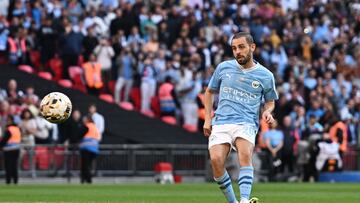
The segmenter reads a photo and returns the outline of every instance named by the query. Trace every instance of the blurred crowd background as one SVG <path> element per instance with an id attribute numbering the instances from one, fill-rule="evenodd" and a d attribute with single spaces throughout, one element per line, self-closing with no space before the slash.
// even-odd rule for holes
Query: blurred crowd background
<path id="1" fill-rule="evenodd" d="M 325 150 L 327 154 L 333 147 L 340 157 L 359 144 L 360 121 L 360 0 L 228 0 L 58 0 L 1 0 L 0 5 L 0 60 L 1 64 L 28 65 L 36 72 L 48 72 L 53 80 L 70 80 L 72 87 L 96 96 L 107 95 L 123 108 L 136 110 L 148 116 L 181 126 L 190 131 L 202 131 L 204 90 L 217 64 L 224 60 L 232 59 L 232 52 L 228 44 L 234 32 L 245 31 L 252 33 L 257 46 L 254 58 L 274 73 L 279 97 L 274 114 L 278 122 L 270 127 L 262 123 L 258 138 L 258 150 L 268 153 L 268 160 L 274 175 L 288 166 L 287 171 L 293 172 L 295 164 L 300 164 L 304 175 L 323 168 L 321 163 L 316 169 L 316 159 L 323 149 L 319 142 L 330 144 Z M 7 88 L 0 92 L 0 110 L 1 126 L 4 130 L 6 114 L 18 115 L 16 122 L 21 125 L 36 114 L 39 99 L 34 93 L 34 88 L 29 87 L 25 90 L 17 90 L 15 80 L 10 80 Z M 63 142 L 54 133 L 52 141 Z M 50 132 L 54 132 L 54 126 L 49 126 Z M 341 167 L 341 157 L 336 164 Z"/>

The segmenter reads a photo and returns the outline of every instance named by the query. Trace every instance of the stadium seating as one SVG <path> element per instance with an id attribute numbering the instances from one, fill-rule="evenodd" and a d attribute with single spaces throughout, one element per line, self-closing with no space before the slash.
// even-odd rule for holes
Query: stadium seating
<path id="1" fill-rule="evenodd" d="M 19 70 L 29 73 L 34 73 L 34 71 L 32 67 L 28 65 L 19 65 L 18 68 Z"/>
<path id="2" fill-rule="evenodd" d="M 176 125 L 177 123 L 177 121 L 175 117 L 171 116 L 165 116 L 161 118 L 162 121 L 168 124 L 172 125 Z"/>
<path id="3" fill-rule="evenodd" d="M 62 66 L 62 62 L 60 58 L 54 58 L 49 61 L 49 67 L 54 74 L 54 80 L 57 81 L 61 79 L 62 77 L 63 68 Z"/>
<path id="4" fill-rule="evenodd" d="M 42 71 L 38 73 L 38 76 L 44 79 L 48 80 L 52 80 L 53 77 L 52 77 L 51 73 L 43 71 Z"/>
<path id="5" fill-rule="evenodd" d="M 73 86 L 72 82 L 70 80 L 64 79 L 60 79 L 58 82 L 58 84 L 64 87 L 68 88 L 72 88 Z"/>
<path id="6" fill-rule="evenodd" d="M 68 68 L 70 78 L 73 82 L 73 88 L 79 90 L 83 92 L 86 92 L 86 88 L 82 78 L 83 76 L 83 71 L 81 67 L 77 66 L 72 66 Z"/>
<path id="7" fill-rule="evenodd" d="M 112 95 L 108 94 L 100 94 L 99 97 L 101 99 L 104 101 L 108 102 L 109 103 L 114 103 L 114 99 Z"/>
<path id="8" fill-rule="evenodd" d="M 39 69 L 41 66 L 41 57 L 40 52 L 35 50 L 31 50 L 29 53 L 30 60 L 33 65 L 37 71 L 38 69 L 39 71 Z"/>
<path id="9" fill-rule="evenodd" d="M 133 104 L 134 104 L 134 108 L 137 110 L 140 110 L 141 106 L 141 97 L 140 88 L 138 87 L 133 87 L 130 92 L 130 98 Z"/>
<path id="10" fill-rule="evenodd" d="M 184 124 L 183 127 L 183 128 L 189 132 L 197 132 L 197 126 L 195 125 Z"/>
<path id="11" fill-rule="evenodd" d="M 140 112 L 142 113 L 140 114 L 142 114 L 150 118 L 154 118 L 155 116 L 154 112 L 150 110 L 144 110 Z"/>
<path id="12" fill-rule="evenodd" d="M 134 110 L 134 107 L 132 103 L 128 102 L 120 102 L 119 106 L 123 109 L 126 110 L 130 111 Z"/>

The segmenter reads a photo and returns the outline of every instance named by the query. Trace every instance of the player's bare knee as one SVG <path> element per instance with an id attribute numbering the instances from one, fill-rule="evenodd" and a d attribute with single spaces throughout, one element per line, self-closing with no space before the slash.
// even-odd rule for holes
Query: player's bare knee
<path id="1" fill-rule="evenodd" d="M 243 151 L 242 152 L 238 152 L 240 165 L 243 166 L 248 166 L 252 164 L 252 153 Z"/>
<path id="2" fill-rule="evenodd" d="M 224 167 L 225 162 L 225 158 L 223 157 L 222 156 L 220 153 L 215 153 L 210 155 L 212 156 L 210 157 L 212 165 L 215 167 Z"/>

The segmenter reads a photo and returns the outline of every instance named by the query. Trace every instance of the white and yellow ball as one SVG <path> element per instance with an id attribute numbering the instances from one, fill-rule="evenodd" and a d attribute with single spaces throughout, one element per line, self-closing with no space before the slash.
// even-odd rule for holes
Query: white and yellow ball
<path id="1" fill-rule="evenodd" d="M 51 92 L 43 98 L 40 104 L 40 112 L 43 118 L 52 123 L 61 123 L 65 121 L 70 117 L 72 110 L 72 104 L 70 100 L 65 94 L 58 92 Z"/>

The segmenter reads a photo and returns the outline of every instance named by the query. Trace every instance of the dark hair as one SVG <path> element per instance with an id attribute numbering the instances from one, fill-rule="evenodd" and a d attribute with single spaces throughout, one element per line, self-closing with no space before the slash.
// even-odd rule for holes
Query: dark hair
<path id="1" fill-rule="evenodd" d="M 253 38 L 249 32 L 237 32 L 239 33 L 235 33 L 232 38 L 231 41 L 231 45 L 232 43 L 232 41 L 235 39 L 242 38 L 240 37 L 245 37 L 246 40 L 248 44 L 252 44 L 254 43 L 254 39 Z"/>
<path id="2" fill-rule="evenodd" d="M 89 114 L 88 113 L 85 117 L 85 118 L 87 121 L 88 122 L 94 123 L 94 122 L 91 115 Z"/>
<path id="3" fill-rule="evenodd" d="M 23 119 L 25 118 L 25 113 L 28 112 L 29 112 L 30 116 L 29 119 L 35 118 L 34 117 L 34 116 L 30 110 L 28 109 L 24 109 L 21 113 L 20 118 Z"/>
<path id="4" fill-rule="evenodd" d="M 15 123 L 15 121 L 13 120 L 15 120 L 13 115 L 8 115 L 7 118 L 8 125 L 14 125 Z"/>

